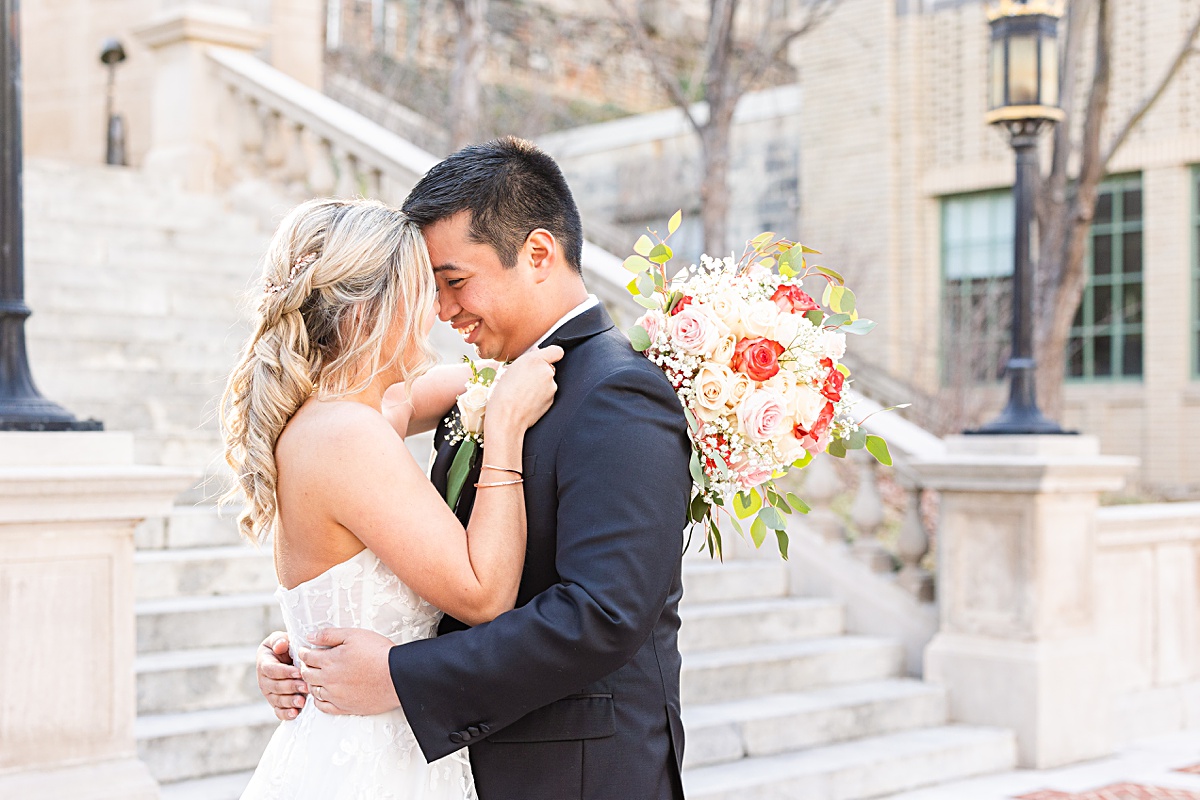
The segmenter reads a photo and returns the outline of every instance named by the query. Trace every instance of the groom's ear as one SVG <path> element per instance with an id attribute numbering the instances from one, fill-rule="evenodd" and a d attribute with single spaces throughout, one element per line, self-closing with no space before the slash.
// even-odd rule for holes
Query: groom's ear
<path id="1" fill-rule="evenodd" d="M 559 246 L 553 234 L 541 227 L 532 231 L 527 238 L 522 249 L 521 257 L 527 260 L 533 272 L 534 281 L 539 283 L 550 277 L 560 254 Z"/>

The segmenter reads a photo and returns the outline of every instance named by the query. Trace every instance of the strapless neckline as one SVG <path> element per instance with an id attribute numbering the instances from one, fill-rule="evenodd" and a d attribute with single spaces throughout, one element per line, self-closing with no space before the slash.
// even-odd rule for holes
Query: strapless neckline
<path id="1" fill-rule="evenodd" d="M 278 585 L 278 591 L 283 594 L 289 594 L 298 592 L 310 586 L 316 582 L 328 577 L 337 571 L 351 564 L 355 563 L 365 555 L 369 554 L 373 555 L 369 548 L 365 547 L 354 555 L 343 561 L 337 563 L 312 578 L 302 582 L 289 589 L 281 584 Z"/>

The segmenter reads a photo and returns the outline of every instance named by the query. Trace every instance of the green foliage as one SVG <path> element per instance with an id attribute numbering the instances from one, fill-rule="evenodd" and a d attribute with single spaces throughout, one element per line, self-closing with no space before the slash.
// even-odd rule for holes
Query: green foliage
<path id="1" fill-rule="evenodd" d="M 682 220 L 682 215 L 681 210 L 677 210 L 675 213 L 670 219 L 668 223 L 668 235 L 672 235 L 676 232 L 680 225 Z"/>
<path id="2" fill-rule="evenodd" d="M 634 244 L 634 252 L 643 257 L 648 257 L 652 250 L 653 244 L 651 240 L 647 235 L 642 234 Z"/>
<path id="3" fill-rule="evenodd" d="M 633 325 L 627 333 L 633 347 L 638 352 L 643 352 L 651 346 L 651 342 L 647 331 L 640 325 Z"/>
<path id="4" fill-rule="evenodd" d="M 881 464 L 885 466 L 892 466 L 893 462 L 887 443 L 882 437 L 875 435 L 868 435 L 865 442 L 865 446 L 868 452 Z"/>
<path id="5" fill-rule="evenodd" d="M 637 274 L 645 272 L 652 268 L 651 263 L 646 258 L 641 255 L 632 255 L 625 259 L 622 265 L 625 269 L 633 273 Z"/>
<path id="6" fill-rule="evenodd" d="M 739 519 L 746 519 L 757 513 L 762 508 L 762 500 L 757 490 L 752 489 L 747 492 L 739 492 L 734 495 L 733 502 L 734 511 Z"/>
<path id="7" fill-rule="evenodd" d="M 455 455 L 448 473 L 448 479 L 446 500 L 451 509 L 455 509 L 459 500 L 467 478 L 472 466 L 477 450 L 476 442 L 471 439 L 465 439 L 462 443 Z"/>

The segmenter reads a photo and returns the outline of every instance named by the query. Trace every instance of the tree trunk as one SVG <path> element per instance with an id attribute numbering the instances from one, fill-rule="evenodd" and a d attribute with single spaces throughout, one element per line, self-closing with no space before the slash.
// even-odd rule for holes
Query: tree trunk
<path id="1" fill-rule="evenodd" d="M 487 27 L 486 22 L 487 0 L 451 0 L 458 19 L 459 30 L 450 87 L 450 111 L 451 149 L 456 151 L 478 139 L 480 128 L 480 77 L 486 52 Z"/>
<path id="2" fill-rule="evenodd" d="M 716 259 L 728 255 L 727 224 L 729 204 L 728 176 L 731 120 L 720 122 L 713 116 L 701 131 L 703 177 L 701 184 L 701 214 L 704 236 L 704 252 Z"/>
<path id="3" fill-rule="evenodd" d="M 1052 419 L 1060 419 L 1063 411 L 1063 389 L 1066 373 L 1067 345 L 1071 327 L 1082 298 L 1087 279 L 1085 264 L 1088 236 L 1105 167 L 1101 144 L 1101 129 L 1107 112 L 1111 79 L 1111 51 L 1112 23 L 1108 0 L 1096 0 L 1095 64 L 1084 124 L 1079 175 L 1074 190 L 1058 215 L 1059 225 L 1051 230 L 1051 245 L 1057 249 L 1046 254 L 1054 259 L 1043 265 L 1048 274 L 1043 284 L 1049 293 L 1036 353 L 1039 401 L 1044 413 Z"/>

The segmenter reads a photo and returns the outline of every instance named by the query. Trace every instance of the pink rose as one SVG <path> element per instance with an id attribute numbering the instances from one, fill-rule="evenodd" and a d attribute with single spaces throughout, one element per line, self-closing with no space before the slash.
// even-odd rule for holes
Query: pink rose
<path id="1" fill-rule="evenodd" d="M 672 345 L 682 351 L 695 355 L 705 355 L 712 351 L 719 339 L 718 324 L 704 309 L 689 305 L 682 311 L 672 316 L 667 324 Z"/>
<path id="2" fill-rule="evenodd" d="M 773 439 L 783 428 L 786 417 L 785 401 L 775 391 L 768 389 L 757 389 L 749 394 L 738 407 L 738 417 L 745 435 L 753 441 L 760 443 Z"/>
<path id="3" fill-rule="evenodd" d="M 774 474 L 770 468 L 752 464 L 745 457 L 730 465 L 739 483 L 745 491 L 765 483 Z"/>
<path id="4" fill-rule="evenodd" d="M 664 317 L 660 311 L 650 310 L 645 313 L 635 324 L 641 326 L 647 333 L 649 340 L 653 345 L 662 329 Z"/>
<path id="5" fill-rule="evenodd" d="M 809 453 L 817 454 L 825 450 L 831 438 L 830 431 L 830 425 L 833 419 L 835 411 L 832 402 L 827 402 L 810 429 L 806 429 L 800 424 L 794 425 L 793 434 L 802 444 Z"/>

